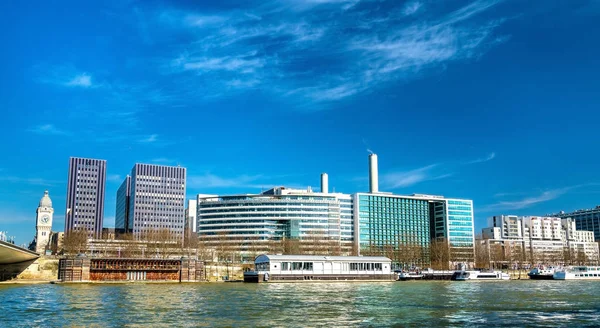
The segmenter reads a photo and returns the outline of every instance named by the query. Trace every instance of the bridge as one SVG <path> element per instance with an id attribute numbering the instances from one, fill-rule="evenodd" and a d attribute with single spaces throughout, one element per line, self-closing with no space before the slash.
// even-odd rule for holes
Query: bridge
<path id="1" fill-rule="evenodd" d="M 14 278 L 24 270 L 40 256 L 38 253 L 29 250 L 0 240 L 0 281 Z"/>
<path id="2" fill-rule="evenodd" d="M 40 255 L 30 250 L 17 246 L 13 244 L 2 241 L 0 241 L 0 265 L 18 263 L 37 259 Z"/>

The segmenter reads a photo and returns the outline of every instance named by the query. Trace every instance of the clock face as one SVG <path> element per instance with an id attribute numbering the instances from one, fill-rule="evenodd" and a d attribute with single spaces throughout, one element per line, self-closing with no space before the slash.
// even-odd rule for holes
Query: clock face
<path id="1" fill-rule="evenodd" d="M 42 217 L 41 220 L 42 223 L 48 223 L 49 219 L 50 218 L 46 215 Z"/>

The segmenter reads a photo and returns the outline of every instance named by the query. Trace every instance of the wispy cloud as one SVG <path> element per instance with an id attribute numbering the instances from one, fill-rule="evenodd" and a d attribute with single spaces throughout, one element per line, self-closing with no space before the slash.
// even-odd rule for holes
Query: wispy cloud
<path id="1" fill-rule="evenodd" d="M 56 127 L 52 124 L 43 124 L 28 129 L 27 131 L 43 135 L 69 135 L 70 133 L 66 131 L 60 129 Z"/>
<path id="2" fill-rule="evenodd" d="M 494 151 L 487 156 L 483 158 L 476 159 L 465 163 L 466 164 L 472 164 L 481 163 L 493 160 L 496 157 L 496 153 Z"/>
<path id="3" fill-rule="evenodd" d="M 440 173 L 439 170 L 441 168 L 439 164 L 434 164 L 407 171 L 399 172 L 394 172 L 385 174 L 380 177 L 383 188 L 390 189 L 396 189 L 411 186 L 422 182 L 443 179 L 453 175 L 450 173 Z"/>
<path id="4" fill-rule="evenodd" d="M 74 77 L 69 81 L 65 83 L 66 86 L 75 87 L 82 87 L 87 88 L 92 86 L 92 78 L 89 74 L 85 73 L 81 73 L 83 74 L 79 74 Z"/>
<path id="5" fill-rule="evenodd" d="M 516 210 L 527 208 L 538 204 L 556 199 L 579 188 L 599 185 L 595 183 L 588 183 L 586 184 L 575 185 L 561 188 L 550 189 L 532 196 L 528 196 L 520 199 L 507 201 L 501 201 L 493 204 L 485 205 L 479 208 L 478 211 L 485 212 Z M 508 193 L 500 194 L 499 198 L 503 196 L 517 195 L 519 193 Z"/>
<path id="6" fill-rule="evenodd" d="M 38 76 L 36 81 L 43 83 L 64 87 L 73 88 L 89 88 L 101 86 L 93 83 L 91 74 L 78 70 L 73 64 L 66 64 L 64 65 L 57 65 L 53 66 L 43 65 L 37 65 L 33 67 L 34 70 Z"/>
<path id="7" fill-rule="evenodd" d="M 422 182 L 442 179 L 454 176 L 456 172 L 460 172 L 462 166 L 467 165 L 486 162 L 494 159 L 496 155 L 493 151 L 488 156 L 463 163 L 450 161 L 436 163 L 409 170 L 398 170 L 382 174 L 380 177 L 382 188 L 395 189 L 415 185 Z M 366 150 L 370 153 L 370 149 Z"/>
<path id="8" fill-rule="evenodd" d="M 412 15 L 416 13 L 420 10 L 423 5 L 420 1 L 410 1 L 412 2 L 407 2 L 402 11 L 404 15 L 408 16 Z"/>
<path id="9" fill-rule="evenodd" d="M 378 87 L 384 83 L 411 79 L 437 68 L 442 69 L 449 62 L 476 58 L 504 39 L 493 34 L 503 22 L 503 17 L 489 18 L 490 9 L 501 1 L 494 0 L 478 0 L 452 10 L 429 2 L 425 12 L 423 2 L 417 0 L 406 3 L 388 1 L 380 7 L 354 0 L 297 0 L 289 1 L 271 0 L 254 7 L 242 6 L 238 10 L 227 6 L 209 11 L 193 11 L 176 8 L 136 16 L 143 24 L 144 33 L 170 34 L 162 39 L 164 49 L 172 49 L 171 54 L 155 60 L 162 63 L 161 73 L 168 75 L 177 74 L 177 81 L 183 81 L 178 89 L 191 97 L 198 96 L 198 87 L 202 87 L 204 97 L 222 96 L 236 90 L 243 91 L 258 88 L 315 109 L 326 108 L 317 105 L 337 102 Z M 419 13 L 420 20 L 413 20 L 405 17 Z"/>
<path id="10" fill-rule="evenodd" d="M 156 134 L 152 134 L 139 140 L 140 143 L 153 143 L 157 141 L 158 139 L 158 135 Z"/>

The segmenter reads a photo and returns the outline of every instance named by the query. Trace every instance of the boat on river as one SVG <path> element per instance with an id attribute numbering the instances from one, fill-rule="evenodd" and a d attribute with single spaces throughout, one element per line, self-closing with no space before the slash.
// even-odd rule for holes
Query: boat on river
<path id="1" fill-rule="evenodd" d="M 555 272 L 555 268 L 553 267 L 539 267 L 532 269 L 528 274 L 529 278 L 535 280 L 550 280 L 554 279 L 553 276 Z"/>
<path id="2" fill-rule="evenodd" d="M 502 280 L 509 280 L 510 276 L 506 273 L 499 271 L 481 272 L 483 271 L 457 271 L 453 279 L 459 281 L 479 281 Z"/>
<path id="3" fill-rule="evenodd" d="M 409 271 L 407 272 L 402 272 L 398 273 L 398 280 L 402 281 L 413 280 L 420 280 L 424 278 L 424 276 L 421 272 L 413 271 Z"/>
<path id="4" fill-rule="evenodd" d="M 553 279 L 558 280 L 600 280 L 600 267 L 594 266 L 572 266 L 559 271 L 556 271 L 553 276 Z"/>

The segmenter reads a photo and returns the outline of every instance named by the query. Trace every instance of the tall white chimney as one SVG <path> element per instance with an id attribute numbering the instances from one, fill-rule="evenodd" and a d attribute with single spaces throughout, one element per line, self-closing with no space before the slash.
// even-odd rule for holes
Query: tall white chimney
<path id="1" fill-rule="evenodd" d="M 322 173 L 321 176 L 321 192 L 324 193 L 328 193 L 328 174 L 326 173 Z"/>
<path id="2" fill-rule="evenodd" d="M 378 168 L 377 155 L 372 153 L 369 156 L 369 180 L 370 190 L 369 188 L 370 193 L 377 193 L 378 191 Z"/>

